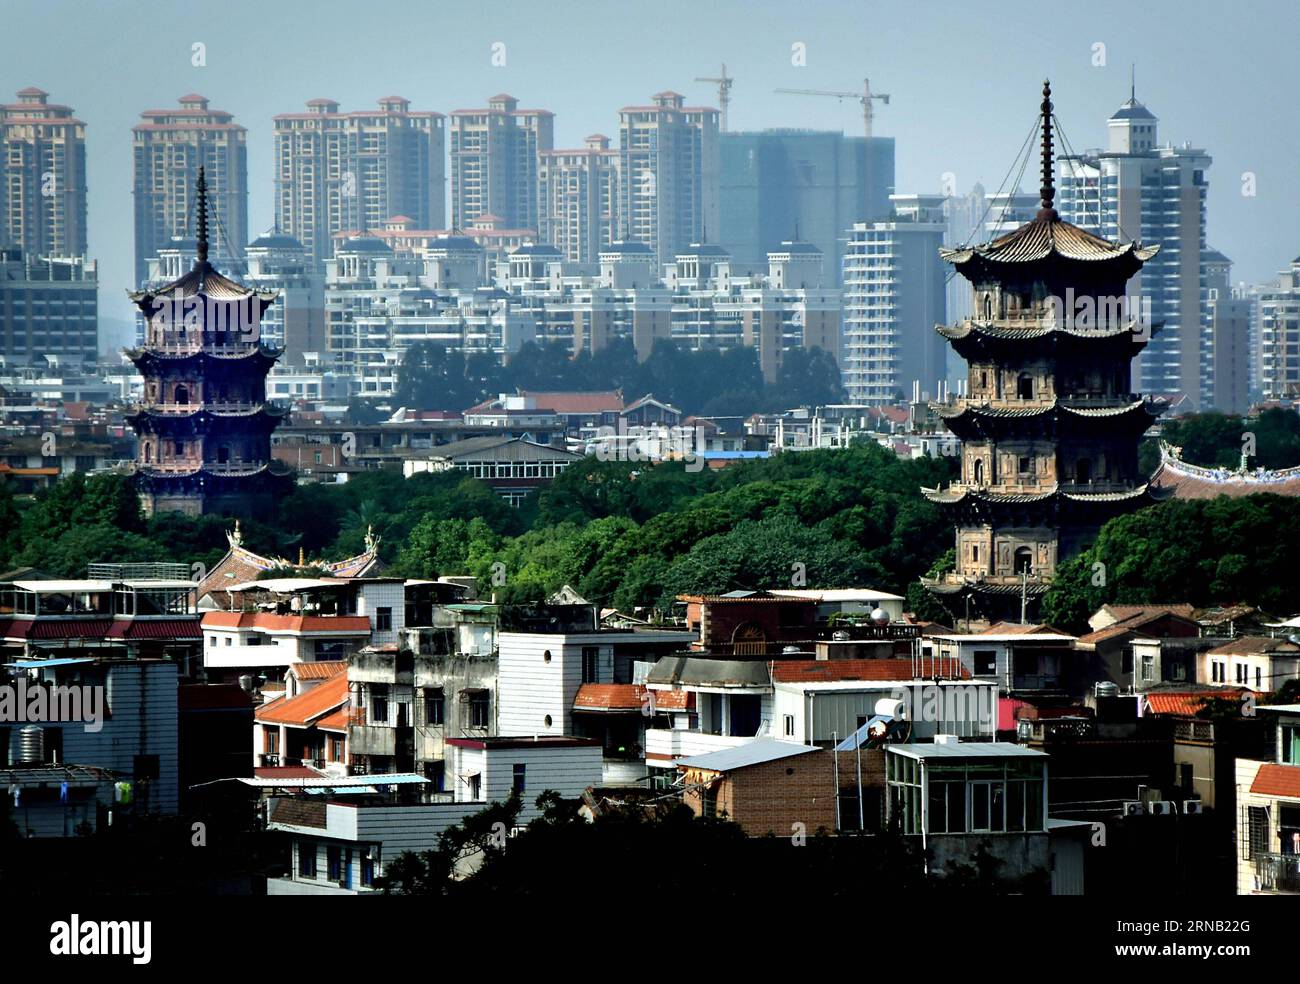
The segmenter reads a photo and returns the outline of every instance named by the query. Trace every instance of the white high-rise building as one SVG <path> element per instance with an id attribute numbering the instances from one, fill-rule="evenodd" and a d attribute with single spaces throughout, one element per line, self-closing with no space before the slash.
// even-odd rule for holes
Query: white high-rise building
<path id="1" fill-rule="evenodd" d="M 947 345 L 934 327 L 946 321 L 946 270 L 939 255 L 949 228 L 943 195 L 892 195 L 895 214 L 889 221 L 853 224 L 844 261 L 843 318 L 840 365 L 843 383 L 851 403 L 886 405 L 905 400 L 918 382 L 922 391 L 936 393 L 946 377 Z"/>
<path id="2" fill-rule="evenodd" d="M 1276 287 L 1261 289 L 1258 295 L 1259 319 L 1259 386 L 1262 396 L 1267 400 L 1300 398 L 1300 255 L 1281 276 Z"/>
<path id="3" fill-rule="evenodd" d="M 540 239 L 556 247 L 567 261 L 596 264 L 602 251 L 616 239 L 615 220 L 618 193 L 619 151 L 610 148 L 609 138 L 599 133 L 586 138 L 584 148 L 540 150 L 538 162 Z"/>
<path id="4" fill-rule="evenodd" d="M 317 266 L 332 255 L 335 234 L 345 230 L 375 230 L 394 217 L 407 218 L 419 228 L 441 228 L 445 221 L 444 117 L 437 112 L 411 110 L 409 101 L 397 95 L 381 99 L 376 109 L 340 113 L 338 102 L 328 99 L 309 100 L 306 112 L 277 115 L 274 119 L 275 137 L 276 213 L 278 229 L 299 241 Z"/>
<path id="5" fill-rule="evenodd" d="M 1117 242 L 1140 241 L 1161 249 L 1128 284 L 1129 295 L 1149 305 L 1149 317 L 1157 332 L 1137 360 L 1135 378 L 1141 391 L 1154 394 L 1185 394 L 1197 407 L 1206 406 L 1212 390 L 1208 377 L 1210 361 L 1205 355 L 1209 340 L 1206 227 L 1207 173 L 1212 161 L 1206 151 L 1190 146 L 1157 145 L 1157 118 L 1132 95 L 1108 120 L 1109 148 L 1058 158 L 1058 208 L 1064 220 Z"/>
<path id="6" fill-rule="evenodd" d="M 450 114 L 450 137 L 452 230 L 465 231 L 476 220 L 489 215 L 510 228 L 536 230 L 539 226 L 538 186 L 538 154 L 553 148 L 554 113 L 544 110 L 518 109 L 518 99 L 503 93 L 490 98 L 488 108 L 456 110 Z"/>

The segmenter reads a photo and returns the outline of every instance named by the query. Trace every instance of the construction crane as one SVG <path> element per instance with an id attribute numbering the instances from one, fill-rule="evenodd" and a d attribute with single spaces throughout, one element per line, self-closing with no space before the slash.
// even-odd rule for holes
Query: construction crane
<path id="1" fill-rule="evenodd" d="M 714 83 L 718 86 L 718 98 L 721 117 L 721 132 L 728 132 L 728 108 L 730 100 L 730 91 L 735 79 L 727 75 L 726 64 L 722 63 L 720 77 L 696 77 L 694 81 Z"/>
<path id="2" fill-rule="evenodd" d="M 890 96 L 886 94 L 880 94 L 872 93 L 868 80 L 864 79 L 862 93 L 843 91 L 798 89 L 779 88 L 774 91 L 778 93 L 835 97 L 839 99 L 858 99 L 862 107 L 865 137 L 872 137 L 873 100 L 879 100 L 885 105 L 889 104 Z"/>

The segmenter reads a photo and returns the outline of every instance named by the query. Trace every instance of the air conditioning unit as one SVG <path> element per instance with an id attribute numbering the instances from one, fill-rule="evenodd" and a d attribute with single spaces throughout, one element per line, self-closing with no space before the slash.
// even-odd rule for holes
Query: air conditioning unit
<path id="1" fill-rule="evenodd" d="M 1182 811 L 1184 815 L 1200 815 L 1203 811 L 1203 802 L 1199 799 L 1192 799 L 1183 801 L 1182 806 Z"/>
<path id="2" fill-rule="evenodd" d="M 1139 816 L 1143 815 L 1144 811 L 1142 803 L 1138 801 L 1125 801 L 1121 804 L 1122 810 L 1122 815 L 1126 817 L 1133 816 Z"/>
<path id="3" fill-rule="evenodd" d="M 1149 812 L 1153 815 L 1161 816 L 1172 815 L 1175 811 L 1175 804 L 1171 801 L 1156 801 L 1149 804 Z"/>

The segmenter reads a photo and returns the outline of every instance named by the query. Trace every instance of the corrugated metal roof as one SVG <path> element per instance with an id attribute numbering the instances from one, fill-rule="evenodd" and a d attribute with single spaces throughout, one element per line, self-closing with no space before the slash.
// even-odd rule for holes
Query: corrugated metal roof
<path id="1" fill-rule="evenodd" d="M 924 744 L 888 745 L 888 751 L 920 759 L 943 758 L 1048 758 L 1045 752 L 1012 743 L 1000 742 L 954 742 L 941 744 Z"/>
<path id="2" fill-rule="evenodd" d="M 725 772 L 808 753 L 821 751 L 820 747 L 770 738 L 756 738 L 741 745 L 730 748 L 678 760 L 676 764 L 681 767 L 695 768 L 719 772 Z"/>

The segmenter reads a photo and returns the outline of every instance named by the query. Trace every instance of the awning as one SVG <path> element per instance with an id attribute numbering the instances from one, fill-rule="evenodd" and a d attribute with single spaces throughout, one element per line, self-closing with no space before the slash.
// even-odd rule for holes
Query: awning
<path id="1" fill-rule="evenodd" d="M 59 658 L 44 660 L 25 660 L 3 664 L 9 667 L 24 669 L 44 668 L 96 662 L 93 657 L 82 657 L 80 658 Z"/>

